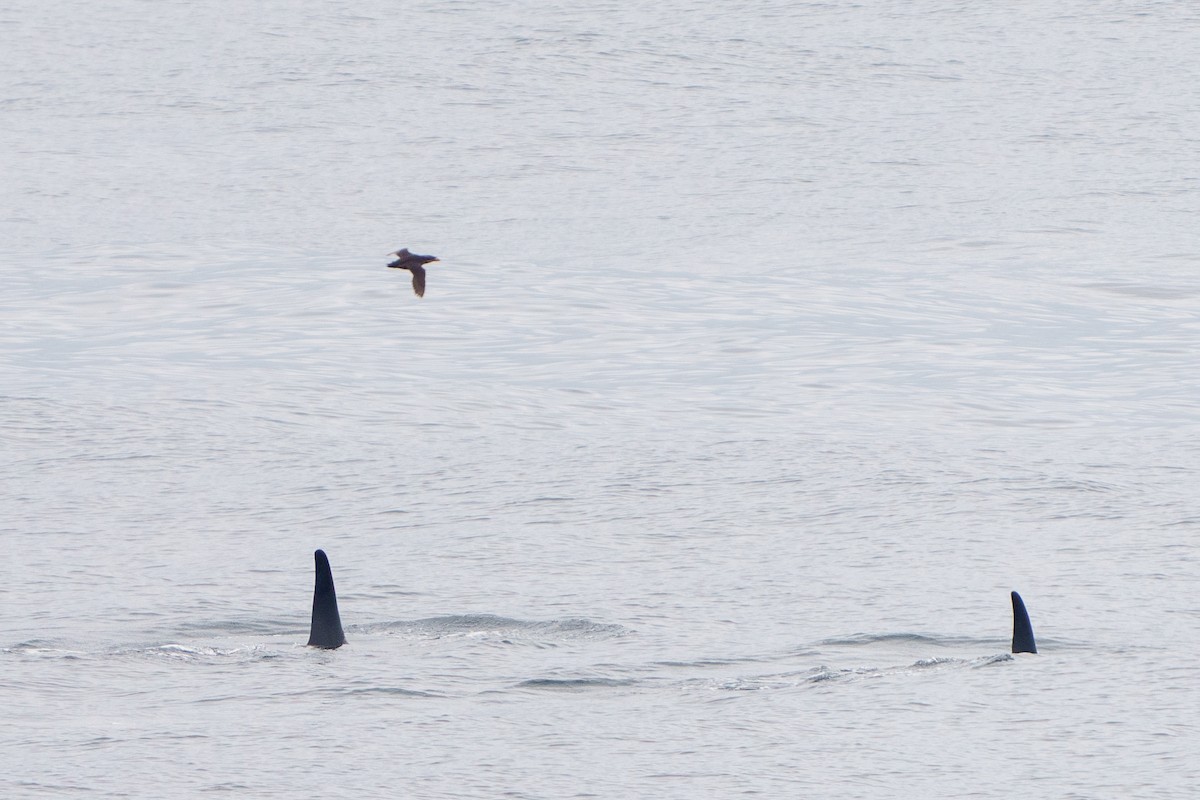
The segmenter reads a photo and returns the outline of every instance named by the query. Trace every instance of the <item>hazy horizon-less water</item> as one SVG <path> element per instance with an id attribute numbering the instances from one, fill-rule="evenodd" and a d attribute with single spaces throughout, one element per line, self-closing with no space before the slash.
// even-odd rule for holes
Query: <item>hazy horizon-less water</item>
<path id="1" fill-rule="evenodd" d="M 1197 447 L 1196 13 L 1180 3 L 998 9 L 938 3 L 587 6 L 279 2 L 250 8 L 118 2 L 10 6 L 0 14 L 0 142 L 9 155 L 0 184 L 0 494 L 3 796 L 494 797 L 1188 797 L 1196 783 Z M 334 653 L 305 649 L 315 547 L 330 553 L 349 644 Z M 382 254 L 401 245 L 439 255 L 422 300 Z M 1041 653 L 1010 657 L 1010 589 L 1028 603 Z"/>

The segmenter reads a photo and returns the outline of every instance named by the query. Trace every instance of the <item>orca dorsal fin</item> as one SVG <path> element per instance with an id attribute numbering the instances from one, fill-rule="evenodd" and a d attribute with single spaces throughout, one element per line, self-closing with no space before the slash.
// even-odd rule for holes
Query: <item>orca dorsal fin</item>
<path id="1" fill-rule="evenodd" d="M 314 554 L 315 562 L 315 583 L 313 599 L 309 646 L 327 649 L 336 649 L 346 642 L 340 618 L 329 560 L 323 550 L 317 549 Z"/>
<path id="2" fill-rule="evenodd" d="M 1013 610 L 1013 626 L 1012 653 L 1037 653 L 1035 641 L 1030 619 L 1022 599 L 1016 591 L 1012 591 L 1011 595 Z"/>

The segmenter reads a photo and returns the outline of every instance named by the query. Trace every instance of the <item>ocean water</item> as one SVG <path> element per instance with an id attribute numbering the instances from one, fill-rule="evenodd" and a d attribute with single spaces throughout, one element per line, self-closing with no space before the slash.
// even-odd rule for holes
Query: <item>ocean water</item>
<path id="1" fill-rule="evenodd" d="M 701 3 L 266 2 L 110 2 L 6 3 L 0 18 L 0 484 L 0 797 L 38 797 L 787 798 L 1191 798 L 1200 782 L 1200 500 L 1200 147 L 1200 13 L 1188 3 Z M 306 649 L 315 548 L 330 554 L 349 644 L 333 652 Z M 438 255 L 421 300 L 383 254 L 400 246 Z M 1010 656 L 1010 589 L 1025 596 L 1041 652 Z"/>

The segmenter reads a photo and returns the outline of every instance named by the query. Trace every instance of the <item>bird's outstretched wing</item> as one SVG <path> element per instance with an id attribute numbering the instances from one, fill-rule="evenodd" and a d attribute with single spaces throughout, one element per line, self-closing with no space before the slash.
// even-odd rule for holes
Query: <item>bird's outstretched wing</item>
<path id="1" fill-rule="evenodd" d="M 426 270 L 421 266 L 415 265 L 410 268 L 413 276 L 413 290 L 418 297 L 423 297 L 425 291 L 426 275 Z"/>
<path id="2" fill-rule="evenodd" d="M 394 255 L 398 257 L 386 266 L 393 268 L 407 268 L 405 262 L 411 256 L 407 249 L 402 249 L 389 254 Z"/>

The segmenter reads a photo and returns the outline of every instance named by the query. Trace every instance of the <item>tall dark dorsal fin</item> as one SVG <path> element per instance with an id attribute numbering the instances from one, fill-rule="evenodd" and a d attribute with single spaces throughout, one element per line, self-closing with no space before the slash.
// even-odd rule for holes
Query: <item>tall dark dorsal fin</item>
<path id="1" fill-rule="evenodd" d="M 327 649 L 336 649 L 346 642 L 340 618 L 329 560 L 323 550 L 317 549 L 314 554 L 315 562 L 315 585 L 313 599 L 309 646 Z"/>
<path id="2" fill-rule="evenodd" d="M 1012 591 L 1011 595 L 1013 610 L 1013 624 L 1012 653 L 1038 653 L 1030 620 L 1022 599 L 1016 591 Z M 332 592 L 332 585 L 329 590 Z"/>

